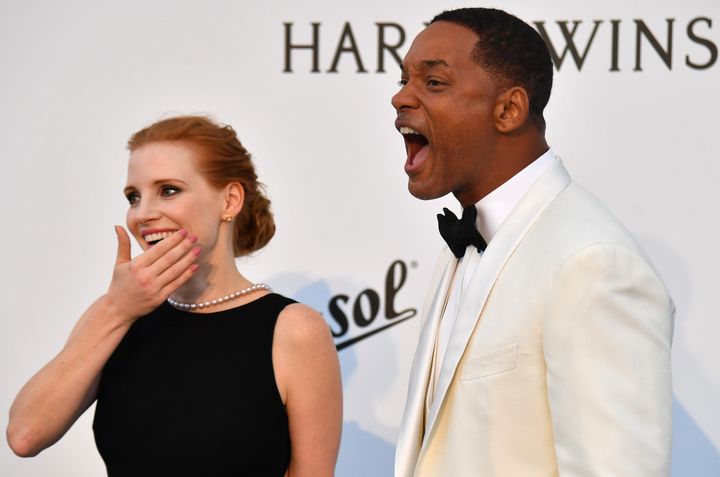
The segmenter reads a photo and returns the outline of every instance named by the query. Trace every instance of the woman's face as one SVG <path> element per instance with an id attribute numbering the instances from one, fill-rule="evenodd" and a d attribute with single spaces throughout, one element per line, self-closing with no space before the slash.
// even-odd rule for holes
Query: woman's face
<path id="1" fill-rule="evenodd" d="M 203 247 L 203 256 L 216 249 L 224 202 L 224 191 L 211 186 L 197 170 L 195 152 L 191 147 L 179 142 L 157 142 L 144 145 L 132 152 L 129 160 L 127 182 L 124 192 L 130 205 L 127 214 L 127 226 L 144 251 L 173 232 L 184 229 L 198 237 L 198 244 Z"/>

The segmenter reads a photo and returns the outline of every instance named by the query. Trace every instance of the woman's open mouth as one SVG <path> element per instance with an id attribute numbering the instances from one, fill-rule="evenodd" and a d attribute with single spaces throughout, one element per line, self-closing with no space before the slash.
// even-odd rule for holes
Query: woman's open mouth
<path id="1" fill-rule="evenodd" d="M 143 234 L 143 238 L 148 245 L 151 246 L 155 245 L 172 234 L 176 232 L 176 230 L 168 230 L 166 231 L 154 232 L 147 234 Z"/>

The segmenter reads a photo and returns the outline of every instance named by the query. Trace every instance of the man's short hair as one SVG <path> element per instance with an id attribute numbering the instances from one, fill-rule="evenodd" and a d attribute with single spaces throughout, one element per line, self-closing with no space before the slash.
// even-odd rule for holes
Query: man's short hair
<path id="1" fill-rule="evenodd" d="M 544 125 L 543 111 L 548 102 L 552 88 L 553 66 L 547 46 L 537 31 L 520 19 L 499 9 L 477 8 L 462 8 L 445 11 L 434 17 L 431 22 L 446 21 L 464 26 L 475 32 L 479 38 L 472 53 L 474 60 L 489 73 L 502 85 L 523 87 L 529 95 L 530 113 L 538 117 Z"/>

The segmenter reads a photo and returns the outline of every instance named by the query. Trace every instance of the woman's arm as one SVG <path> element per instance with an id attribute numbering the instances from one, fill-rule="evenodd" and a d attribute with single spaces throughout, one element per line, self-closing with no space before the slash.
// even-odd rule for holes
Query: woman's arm
<path id="1" fill-rule="evenodd" d="M 112 280 L 108 292 L 93 303 L 81 316 L 60 353 L 30 379 L 20 391 L 11 408 L 7 432 L 8 443 L 16 454 L 23 457 L 34 456 L 57 441 L 95 399 L 102 368 L 133 322 L 154 309 L 193 274 L 195 269 L 193 262 L 197 256 L 194 237 L 190 237 L 184 232 L 174 234 L 131 261 L 129 237 L 123 228 L 116 227 L 118 238 L 118 252 Z"/>
<path id="2" fill-rule="evenodd" d="M 342 420 L 342 390 L 338 358 L 328 325 L 319 313 L 304 305 L 294 304 L 285 308 L 278 318 L 273 345 L 274 368 L 280 392 L 287 409 L 291 442 L 291 458 L 288 477 L 324 477 L 333 475 L 339 448 Z"/>
<path id="3" fill-rule="evenodd" d="M 34 456 L 57 441 L 95 399 L 101 369 L 129 327 L 125 319 L 117 314 L 104 295 L 90 306 L 77 323 L 70 337 L 61 352 L 30 379 L 20 391 L 11 408 L 7 430 L 8 443 L 16 454 L 23 457 Z"/>

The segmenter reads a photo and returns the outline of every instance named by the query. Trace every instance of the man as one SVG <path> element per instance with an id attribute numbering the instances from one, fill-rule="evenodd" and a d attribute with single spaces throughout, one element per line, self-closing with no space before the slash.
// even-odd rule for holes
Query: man
<path id="1" fill-rule="evenodd" d="M 442 234 L 450 244 L 439 260 L 426 303 L 396 455 L 396 477 L 669 476 L 671 429 L 670 351 L 674 308 L 665 288 L 636 242 L 596 199 L 572 181 L 545 140 L 543 110 L 550 96 L 553 66 L 545 43 L 529 25 L 500 10 L 473 8 L 441 13 L 417 36 L 404 60 L 400 91 L 391 100 L 397 112 L 396 126 L 405 138 L 410 193 L 421 199 L 434 199 L 452 192 L 465 210 L 459 223 L 451 213 L 438 217 Z"/>

